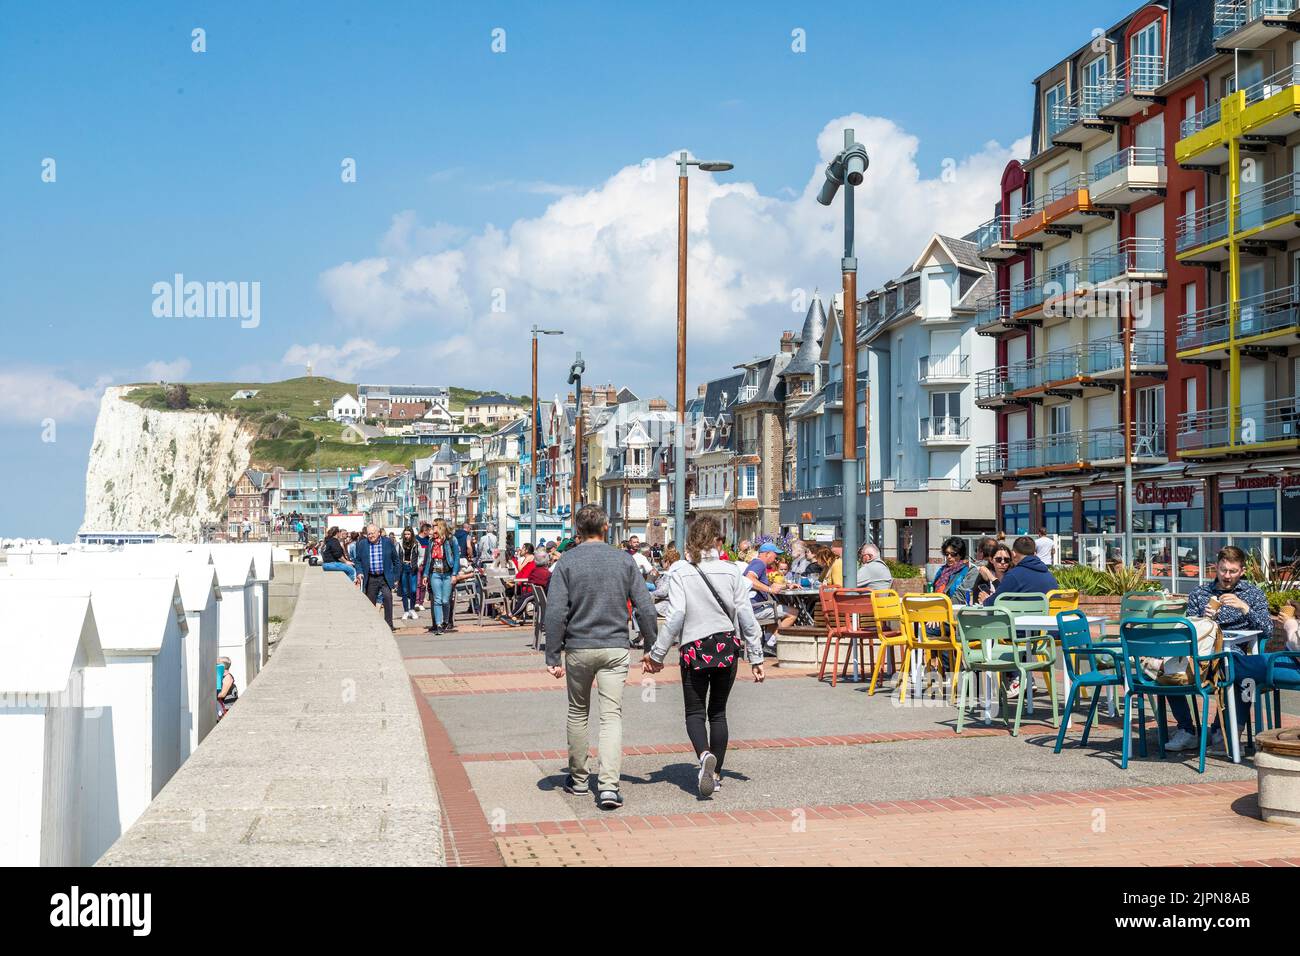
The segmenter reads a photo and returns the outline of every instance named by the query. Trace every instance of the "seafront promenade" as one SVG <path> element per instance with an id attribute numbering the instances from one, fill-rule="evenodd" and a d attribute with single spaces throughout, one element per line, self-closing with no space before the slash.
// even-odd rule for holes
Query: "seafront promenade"
<path id="1" fill-rule="evenodd" d="M 808 671 L 773 667 L 763 686 L 740 676 L 730 706 L 732 739 L 721 790 L 707 801 L 695 794 L 695 762 L 684 735 L 680 681 L 673 665 L 651 678 L 641 673 L 636 650 L 624 695 L 623 810 L 602 813 L 592 798 L 564 795 L 564 685 L 545 672 L 530 628 L 506 629 L 462 614 L 455 634 L 429 635 L 422 624 L 393 631 L 344 576 L 301 566 L 301 584 L 281 641 L 229 714 L 214 728 L 98 864 L 102 866 L 316 865 L 509 866 L 570 865 L 1300 865 L 1300 830 L 1260 820 L 1254 768 L 1213 753 L 1202 776 L 1191 753 L 1159 758 L 1149 724 L 1150 756 L 1119 769 L 1119 724 L 1100 720 L 1087 746 L 1077 746 L 1077 729 L 1059 756 L 1042 706 L 1013 739 L 999 723 L 970 722 L 959 737 L 952 706 L 931 698 L 905 706 L 885 690 L 868 697 L 865 683 L 821 683 Z"/>

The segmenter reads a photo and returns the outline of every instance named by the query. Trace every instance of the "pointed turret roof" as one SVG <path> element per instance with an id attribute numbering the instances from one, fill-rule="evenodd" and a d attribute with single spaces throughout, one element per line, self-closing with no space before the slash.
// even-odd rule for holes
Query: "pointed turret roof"
<path id="1" fill-rule="evenodd" d="M 811 375 L 820 356 L 822 339 L 826 328 L 826 315 L 820 297 L 815 293 L 804 322 L 799 348 L 781 374 L 782 376 L 801 375 Z"/>

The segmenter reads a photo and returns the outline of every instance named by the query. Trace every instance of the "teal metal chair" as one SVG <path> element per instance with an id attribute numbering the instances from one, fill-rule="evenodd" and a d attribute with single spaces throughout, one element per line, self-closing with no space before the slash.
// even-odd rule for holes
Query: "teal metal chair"
<path id="1" fill-rule="evenodd" d="M 1161 759 L 1166 757 L 1166 699 L 1177 696 L 1199 697 L 1201 706 L 1198 757 L 1198 772 L 1204 772 L 1208 739 L 1210 701 L 1220 689 L 1232 686 L 1232 652 L 1222 651 L 1203 656 L 1199 655 L 1197 635 L 1193 624 L 1186 618 L 1129 618 L 1122 621 L 1120 631 L 1123 665 L 1125 673 L 1125 722 L 1121 767 L 1127 768 L 1131 748 L 1132 698 L 1137 697 L 1140 736 L 1145 739 L 1145 719 L 1144 696 L 1155 697 L 1157 705 L 1157 737 Z M 1147 676 L 1141 665 L 1143 658 L 1188 657 L 1197 680 L 1185 685 L 1164 685 Z M 1216 659 L 1224 660 L 1224 678 L 1207 687 L 1200 686 L 1201 664 Z M 1193 715 L 1197 714 L 1196 706 L 1192 706 Z"/>
<path id="2" fill-rule="evenodd" d="M 1025 697 L 1035 671 L 1049 672 L 1055 663 L 1055 640 L 1051 635 L 1017 636 L 1012 614 L 1004 608 L 987 608 L 969 607 L 956 610 L 957 633 L 962 653 L 962 672 L 959 678 L 957 734 L 963 730 L 966 708 L 967 690 L 970 680 L 979 673 L 1017 673 L 1021 680 L 1022 692 L 1018 695 L 1014 725 L 1007 721 L 1012 736 L 1017 736 L 1022 718 Z M 1054 726 L 1059 724 L 1059 707 L 1054 685 L 1049 682 Z M 998 679 L 999 702 L 1005 722 L 1005 693 Z"/>
<path id="3" fill-rule="evenodd" d="M 1053 753 L 1060 754 L 1064 742 L 1068 720 L 1082 691 L 1092 690 L 1092 700 L 1082 729 L 1079 745 L 1086 746 L 1103 688 L 1125 686 L 1119 665 L 1121 647 L 1117 644 L 1093 643 L 1087 616 L 1080 610 L 1058 612 L 1058 634 L 1065 665 L 1070 681 L 1070 688 L 1064 708 L 1065 719 L 1061 721 Z M 1083 672 L 1079 666 L 1083 659 L 1089 663 L 1089 669 Z M 1145 739 L 1140 742 L 1141 756 L 1146 756 Z"/>

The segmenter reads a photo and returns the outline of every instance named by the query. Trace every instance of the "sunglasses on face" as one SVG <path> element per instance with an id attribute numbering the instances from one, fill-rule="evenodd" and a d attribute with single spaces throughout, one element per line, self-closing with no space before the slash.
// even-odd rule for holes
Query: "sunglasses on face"
<path id="1" fill-rule="evenodd" d="M 958 556 L 957 552 L 953 551 L 945 551 L 943 553 L 945 557 L 953 558 Z"/>
<path id="2" fill-rule="evenodd" d="M 1010 563 L 1010 558 L 1006 557 L 998 557 L 993 559 L 994 563 Z"/>

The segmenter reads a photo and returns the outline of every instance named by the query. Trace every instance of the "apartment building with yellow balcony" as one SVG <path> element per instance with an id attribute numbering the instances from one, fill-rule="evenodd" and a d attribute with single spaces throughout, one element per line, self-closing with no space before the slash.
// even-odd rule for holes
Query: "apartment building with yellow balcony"
<path id="1" fill-rule="evenodd" d="M 1205 376 L 1203 370 L 1176 362 L 1168 345 L 1169 318 L 1180 310 L 1186 277 L 1167 242 L 1177 210 L 1168 205 L 1168 195 L 1202 174 L 1182 171 L 1168 162 L 1172 140 L 1167 118 L 1171 81 L 1205 57 L 1188 38 L 1209 7 L 1205 0 L 1144 5 L 1035 78 L 1031 156 L 1006 168 L 995 219 L 980 229 L 980 256 L 997 267 L 997 290 L 983 305 L 976 330 L 998 340 L 998 365 L 977 375 L 976 404 L 998 410 L 997 441 L 978 449 L 977 478 L 998 485 L 999 527 L 1012 534 L 1045 528 L 1061 537 L 1068 553 L 1076 533 L 1114 533 L 1131 521 L 1135 526 L 1166 531 L 1173 515 L 1141 512 L 1123 494 L 1126 463 L 1149 481 L 1165 483 L 1174 462 L 1168 408 L 1181 406 L 1187 380 Z M 1204 530 L 1203 522 L 1184 514 L 1181 530 Z"/>
<path id="2" fill-rule="evenodd" d="M 1204 268 L 1208 298 L 1183 310 L 1176 321 L 1174 346 L 1178 360 L 1207 368 L 1207 387 L 1200 404 L 1185 409 L 1177 420 L 1176 456 L 1194 472 L 1213 471 L 1207 499 L 1218 503 L 1217 529 L 1255 531 L 1300 530 L 1300 3 L 1295 0 L 1218 0 L 1214 13 L 1214 52 L 1197 70 L 1198 95 L 1187 104 L 1173 153 L 1178 166 L 1204 175 L 1204 189 L 1172 198 L 1184 207 L 1176 225 L 1176 255 L 1181 264 Z"/>

